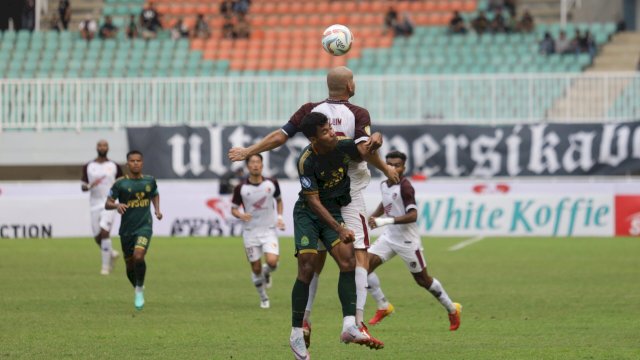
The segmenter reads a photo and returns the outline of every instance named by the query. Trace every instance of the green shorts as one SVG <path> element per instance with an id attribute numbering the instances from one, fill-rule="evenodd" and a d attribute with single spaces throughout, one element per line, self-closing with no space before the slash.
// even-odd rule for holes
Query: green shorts
<path id="1" fill-rule="evenodd" d="M 301 253 L 317 253 L 320 240 L 323 244 L 329 252 L 334 246 L 340 242 L 338 233 L 332 229 L 318 218 L 304 203 L 299 201 L 295 203 L 294 212 L 294 237 L 296 250 L 296 254 Z M 337 222 L 344 224 L 339 208 L 334 209 L 328 209 L 330 213 Z"/>
<path id="2" fill-rule="evenodd" d="M 133 255 L 135 248 L 141 248 L 145 249 L 145 253 L 148 249 L 150 244 L 151 236 L 150 234 L 137 234 L 135 235 L 126 235 L 120 236 L 122 250 L 125 258 L 129 258 Z"/>

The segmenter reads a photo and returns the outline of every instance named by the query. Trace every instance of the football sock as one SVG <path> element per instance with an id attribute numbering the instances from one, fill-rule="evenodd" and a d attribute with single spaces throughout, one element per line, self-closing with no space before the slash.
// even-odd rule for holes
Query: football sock
<path id="1" fill-rule="evenodd" d="M 343 319 L 343 327 L 342 332 L 345 332 L 350 327 L 356 326 L 355 320 L 355 316 L 345 316 Z"/>
<path id="2" fill-rule="evenodd" d="M 318 273 L 314 273 L 314 275 L 309 285 L 309 294 L 308 299 L 305 310 L 304 319 L 306 321 L 310 323 L 310 316 L 317 290 L 318 287 L 319 275 Z"/>
<path id="3" fill-rule="evenodd" d="M 111 267 L 112 246 L 112 242 L 110 238 L 106 238 L 101 240 L 101 252 L 102 264 L 102 268 L 107 269 Z"/>
<path id="4" fill-rule="evenodd" d="M 262 273 L 266 276 L 276 271 L 277 267 L 277 265 L 273 267 L 272 267 L 265 263 L 262 267 Z"/>
<path id="5" fill-rule="evenodd" d="M 304 311 L 309 295 L 309 284 L 304 283 L 298 279 L 296 279 L 292 291 L 291 300 L 292 298 L 292 326 L 295 328 L 301 328 L 303 323 Z"/>
<path id="6" fill-rule="evenodd" d="M 357 301 L 356 304 L 356 324 L 360 324 L 363 320 L 364 309 L 366 301 L 367 295 L 367 270 L 363 267 L 355 267 L 355 281 Z"/>
<path id="7" fill-rule="evenodd" d="M 145 277 L 146 271 L 146 263 L 143 259 L 142 261 L 138 261 L 134 263 L 135 275 L 135 286 L 138 287 L 142 287 L 144 284 Z"/>
<path id="8" fill-rule="evenodd" d="M 348 272 L 339 272 L 338 293 L 339 297 L 342 307 L 343 317 L 350 316 L 355 316 L 356 310 L 356 294 L 355 275 L 355 271 Z"/>
<path id="9" fill-rule="evenodd" d="M 449 313 L 455 313 L 456 309 L 448 295 L 440 283 L 435 277 L 432 283 L 428 290 L 433 296 L 437 298 L 440 303 L 446 308 Z"/>
<path id="10" fill-rule="evenodd" d="M 136 295 L 138 293 L 142 293 L 144 289 L 144 287 L 142 286 L 135 286 L 135 291 Z"/>
<path id="11" fill-rule="evenodd" d="M 133 267 L 131 269 L 127 268 L 126 272 L 128 280 L 129 280 L 132 285 L 133 286 L 135 287 L 136 286 L 136 282 L 135 271 Z"/>
<path id="12" fill-rule="evenodd" d="M 378 277 L 375 272 L 368 274 L 368 291 L 371 296 L 376 300 L 377 304 L 377 308 L 381 310 L 388 308 L 389 304 L 380 286 L 380 282 Z"/>
<path id="13" fill-rule="evenodd" d="M 268 298 L 264 284 L 264 278 L 262 274 L 258 275 L 251 273 L 253 283 L 256 288 L 256 289 L 259 294 L 262 301 L 268 300 Z"/>

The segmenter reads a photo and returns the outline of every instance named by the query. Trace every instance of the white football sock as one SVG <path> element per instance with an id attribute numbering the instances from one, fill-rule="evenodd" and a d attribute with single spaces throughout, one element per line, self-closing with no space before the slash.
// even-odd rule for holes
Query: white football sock
<path id="1" fill-rule="evenodd" d="M 252 280 L 256 289 L 259 294 L 262 301 L 268 300 L 268 298 L 265 287 L 265 283 L 264 278 L 262 274 L 257 275 L 252 272 L 251 275 L 252 276 Z"/>
<path id="2" fill-rule="evenodd" d="M 364 309 L 366 301 L 367 293 L 367 270 L 363 267 L 356 266 L 355 271 L 356 295 L 356 324 L 360 324 L 363 320 Z"/>
<path id="3" fill-rule="evenodd" d="M 428 290 L 433 296 L 437 298 L 440 303 L 446 308 L 449 313 L 455 313 L 456 309 L 451 300 L 439 281 L 434 277 L 432 284 Z"/>
<path id="4" fill-rule="evenodd" d="M 371 296 L 376 300 L 377 304 L 377 308 L 381 310 L 389 308 L 389 303 L 384 295 L 383 291 L 381 290 L 380 283 L 379 279 L 375 272 L 369 274 L 367 278 L 368 282 L 368 291 Z"/>
<path id="5" fill-rule="evenodd" d="M 273 267 L 269 266 L 266 262 L 262 267 L 262 272 L 265 277 L 271 273 L 275 272 L 277 268 L 277 264 Z"/>
<path id="6" fill-rule="evenodd" d="M 356 326 L 356 320 L 354 316 L 345 316 L 343 319 L 343 327 L 342 331 L 344 332 L 348 330 L 347 329 L 353 326 Z"/>
<path id="7" fill-rule="evenodd" d="M 135 286 L 135 291 L 136 295 L 138 293 L 142 293 L 144 289 L 144 287 L 142 286 Z"/>
<path id="8" fill-rule="evenodd" d="M 111 267 L 112 244 L 111 238 L 101 239 L 101 250 L 102 268 L 106 269 L 110 269 Z"/>
<path id="9" fill-rule="evenodd" d="M 291 339 L 298 337 L 303 337 L 303 331 L 301 327 L 292 327 L 291 333 L 290 336 Z"/>
<path id="10" fill-rule="evenodd" d="M 318 286 L 319 277 L 319 273 L 314 273 L 314 275 L 310 283 L 309 288 L 309 295 L 303 319 L 309 323 L 310 323 L 310 316 Z"/>

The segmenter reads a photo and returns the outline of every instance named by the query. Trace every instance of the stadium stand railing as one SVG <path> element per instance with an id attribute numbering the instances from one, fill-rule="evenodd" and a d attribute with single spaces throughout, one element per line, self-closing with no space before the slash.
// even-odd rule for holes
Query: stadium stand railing
<path id="1" fill-rule="evenodd" d="M 0 130 L 115 129 L 122 127 L 164 125 L 236 125 L 240 124 L 281 125 L 302 103 L 326 98 L 326 78 L 318 76 L 295 77 L 254 77 L 91 79 L 6 79 L 0 83 Z M 549 121 L 562 122 L 594 122 L 640 120 L 640 74 L 630 73 L 532 74 L 459 75 L 449 76 L 408 75 L 358 76 L 354 102 L 367 108 L 377 123 L 409 124 L 424 123 L 468 123 L 487 124 Z M 567 93 L 574 82 L 581 82 L 582 90 L 593 96 L 573 98 Z M 569 102 L 562 112 L 550 112 L 557 101 Z M 604 106 L 589 107 L 596 97 Z"/>

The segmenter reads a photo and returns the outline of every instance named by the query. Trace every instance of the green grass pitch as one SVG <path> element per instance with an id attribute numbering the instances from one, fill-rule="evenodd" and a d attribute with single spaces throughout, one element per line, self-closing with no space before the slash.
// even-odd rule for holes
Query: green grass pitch
<path id="1" fill-rule="evenodd" d="M 312 358 L 320 359 L 640 359 L 640 238 L 487 238 L 458 251 L 447 249 L 463 239 L 427 239 L 423 241 L 430 272 L 441 281 L 453 300 L 463 304 L 462 326 L 457 332 L 449 332 L 446 313 L 432 296 L 415 284 L 399 259 L 395 259 L 378 270 L 385 293 L 396 308 L 396 313 L 369 330 L 387 344 L 384 350 L 376 351 L 357 346 L 340 344 L 341 316 L 337 293 L 337 275 L 335 263 L 328 262 L 322 277 L 313 317 Z M 291 238 L 281 239 L 281 261 L 270 294 L 272 309 L 261 310 L 239 238 L 153 238 L 147 260 L 146 305 L 144 311 L 136 312 L 133 306 L 133 291 L 126 280 L 122 259 L 112 276 L 99 276 L 99 250 L 91 239 L 21 240 L 0 240 L 0 359 L 289 359 L 290 293 L 296 272 Z M 367 319 L 375 312 L 375 302 L 369 297 L 366 314 Z"/>

